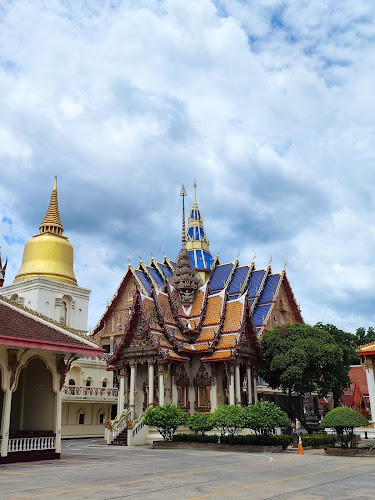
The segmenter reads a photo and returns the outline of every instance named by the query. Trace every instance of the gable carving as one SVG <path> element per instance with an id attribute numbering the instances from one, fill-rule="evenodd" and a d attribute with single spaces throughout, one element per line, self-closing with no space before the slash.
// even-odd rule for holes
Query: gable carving
<path id="1" fill-rule="evenodd" d="M 212 380 L 203 364 L 201 364 L 196 376 L 193 380 L 194 387 L 195 386 L 211 386 L 212 382 Z"/>

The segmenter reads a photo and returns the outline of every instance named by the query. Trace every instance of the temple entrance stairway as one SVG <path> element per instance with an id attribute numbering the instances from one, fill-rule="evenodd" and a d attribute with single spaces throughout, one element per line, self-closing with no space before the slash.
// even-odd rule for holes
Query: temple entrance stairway
<path id="1" fill-rule="evenodd" d="M 113 440 L 111 444 L 113 445 L 124 446 L 128 446 L 128 429 L 126 428 Z"/>

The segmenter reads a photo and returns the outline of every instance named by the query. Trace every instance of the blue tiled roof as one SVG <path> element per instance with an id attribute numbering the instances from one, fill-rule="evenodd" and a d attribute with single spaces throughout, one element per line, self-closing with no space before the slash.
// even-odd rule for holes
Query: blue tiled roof
<path id="1" fill-rule="evenodd" d="M 214 271 L 210 279 L 210 284 L 211 290 L 218 290 L 223 288 L 228 278 L 231 271 L 232 271 L 233 267 L 234 264 L 230 263 L 231 264 L 226 264 L 217 266 Z"/>
<path id="2" fill-rule="evenodd" d="M 230 296 L 228 300 L 228 301 L 232 301 L 237 299 L 240 295 L 241 294 L 235 294 L 231 296 Z"/>
<path id="3" fill-rule="evenodd" d="M 150 274 L 156 283 L 157 285 L 162 286 L 164 285 L 164 281 L 157 270 L 154 268 L 150 266 L 147 266 L 147 269 Z"/>
<path id="4" fill-rule="evenodd" d="M 172 276 L 172 272 L 169 267 L 164 264 L 158 263 L 158 265 L 164 274 L 167 279 L 171 277 Z"/>
<path id="5" fill-rule="evenodd" d="M 172 261 L 170 261 L 171 264 L 174 269 L 176 269 L 176 262 Z"/>
<path id="6" fill-rule="evenodd" d="M 265 305 L 257 305 L 253 313 L 253 321 L 255 326 L 259 326 L 263 325 L 264 320 L 265 320 L 271 306 L 271 304 L 267 304 Z"/>
<path id="7" fill-rule="evenodd" d="M 266 279 L 265 284 L 261 293 L 258 303 L 260 304 L 270 302 L 273 300 L 274 296 L 275 293 L 280 281 L 281 277 L 281 275 L 277 274 L 273 275 L 269 275 Z"/>
<path id="8" fill-rule="evenodd" d="M 259 288 L 264 277 L 266 271 L 264 270 L 256 270 L 251 273 L 249 280 L 247 285 L 248 295 L 250 298 L 255 296 Z"/>
<path id="9" fill-rule="evenodd" d="M 137 276 L 138 277 L 148 293 L 150 292 L 151 288 L 151 282 L 144 272 L 140 270 L 136 269 L 135 272 Z"/>
<path id="10" fill-rule="evenodd" d="M 255 299 L 250 299 L 249 302 L 250 308 L 253 304 Z"/>
<path id="11" fill-rule="evenodd" d="M 230 294 L 233 293 L 239 293 L 245 279 L 249 270 L 248 266 L 237 267 L 232 277 L 228 290 Z"/>
<path id="12" fill-rule="evenodd" d="M 256 330 L 256 332 L 258 335 L 261 329 L 261 327 L 257 327 Z"/>
<path id="13" fill-rule="evenodd" d="M 190 218 L 193 219 L 197 220 L 201 220 L 201 218 L 200 211 L 195 209 L 192 209 L 190 213 Z"/>

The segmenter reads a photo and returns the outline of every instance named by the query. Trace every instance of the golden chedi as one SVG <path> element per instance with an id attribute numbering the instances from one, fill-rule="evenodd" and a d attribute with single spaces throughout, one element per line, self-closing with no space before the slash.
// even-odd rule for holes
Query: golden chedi
<path id="1" fill-rule="evenodd" d="M 25 246 L 21 268 L 16 276 L 14 283 L 31 279 L 37 277 L 41 277 L 73 285 L 77 285 L 73 267 L 73 248 L 68 239 L 63 234 L 64 229 L 59 216 L 57 193 L 57 177 L 55 180 L 50 202 L 47 212 L 39 228 L 39 233 L 29 240 Z"/>

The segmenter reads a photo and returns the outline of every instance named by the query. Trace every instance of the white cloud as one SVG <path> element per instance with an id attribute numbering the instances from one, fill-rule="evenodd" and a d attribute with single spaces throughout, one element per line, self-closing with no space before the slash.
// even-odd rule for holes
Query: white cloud
<path id="1" fill-rule="evenodd" d="M 241 259 L 251 259 L 255 248 L 259 265 L 266 265 L 272 252 L 274 270 L 283 266 L 285 256 L 293 288 L 307 321 L 337 322 L 344 329 L 374 322 L 370 288 L 375 269 L 370 257 L 374 252 L 373 198 L 375 140 L 373 86 L 374 63 L 371 24 L 375 10 L 367 1 L 325 1 L 268 0 L 248 3 L 234 0 L 150 1 L 87 2 L 83 0 L 47 2 L 23 0 L 6 4 L 0 24 L 0 153 L 8 164 L 0 181 L 4 213 L 10 214 L 23 237 L 34 234 L 47 206 L 53 175 L 58 174 L 61 215 L 68 236 L 75 242 L 76 272 L 83 285 L 93 289 L 90 325 L 102 314 L 103 295 L 112 295 L 129 256 L 136 262 L 138 249 L 148 256 L 150 246 L 161 259 L 163 246 L 175 257 L 180 239 L 180 186 L 184 181 L 192 201 L 192 183 L 197 179 L 199 202 L 214 255 L 219 249 L 222 261 L 232 261 L 241 249 Z M 7 249 L 10 259 L 19 259 L 19 254 Z M 91 270 L 96 264 L 100 254 L 98 274 Z"/>

